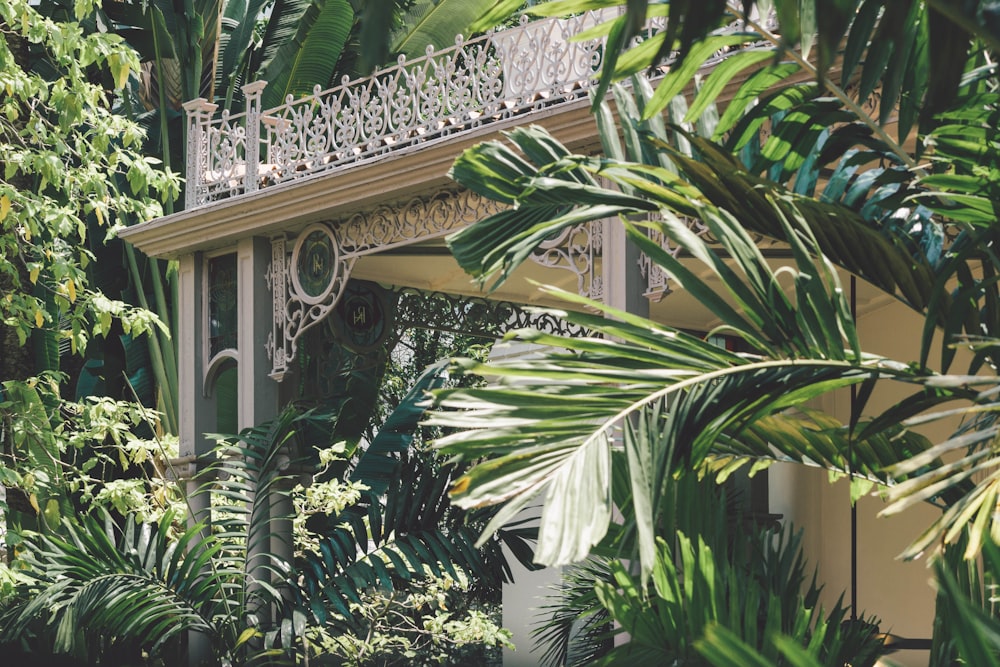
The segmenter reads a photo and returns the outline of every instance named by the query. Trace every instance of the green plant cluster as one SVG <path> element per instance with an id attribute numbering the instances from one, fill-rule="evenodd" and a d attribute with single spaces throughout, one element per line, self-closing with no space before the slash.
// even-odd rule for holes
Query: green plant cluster
<path id="1" fill-rule="evenodd" d="M 351 612 L 361 625 L 361 631 L 354 633 L 332 634 L 318 627 L 309 638 L 310 645 L 315 646 L 316 656 L 309 661 L 324 664 L 421 666 L 444 665 L 501 665 L 499 648 L 513 648 L 510 632 L 497 625 L 498 608 L 475 601 L 468 576 L 460 570 L 457 578 L 446 574 L 438 578 L 426 570 L 424 581 L 411 589 L 395 592 L 375 590 L 362 596 L 362 604 L 352 604 Z"/>
<path id="2" fill-rule="evenodd" d="M 888 501 L 886 516 L 926 502 L 941 511 L 901 556 L 932 559 L 939 593 L 930 665 L 999 664 L 999 621 L 989 592 L 996 579 L 996 376 L 998 329 L 996 160 L 998 22 L 995 3 L 839 1 L 748 3 L 561 0 L 527 8 L 530 13 L 555 17 L 617 4 L 626 9 L 589 33 L 608 37 L 603 70 L 592 101 L 603 150 L 595 155 L 577 155 L 540 127 L 521 127 L 463 152 L 450 173 L 462 186 L 510 207 L 453 234 L 447 241 L 457 261 L 486 288 L 496 289 L 546 240 L 575 225 L 618 218 L 627 236 L 671 282 L 705 306 L 716 325 L 697 335 L 550 287 L 539 288 L 566 301 L 562 315 L 598 334 L 582 340 L 522 331 L 519 338 L 551 348 L 542 358 L 488 364 L 461 359 L 453 369 L 493 378 L 489 387 L 439 390 L 430 423 L 453 431 L 435 443 L 441 452 L 472 464 L 452 493 L 460 506 L 503 505 L 490 531 L 532 503 L 543 502 L 536 559 L 561 566 L 594 555 L 611 558 L 612 582 L 591 580 L 604 597 L 602 606 L 641 639 L 613 653 L 619 658 L 697 649 L 677 664 L 837 666 L 850 657 L 823 649 L 819 631 L 770 630 L 761 644 L 757 625 L 727 627 L 723 621 L 685 626 L 675 611 L 686 591 L 699 590 L 698 605 L 712 605 L 716 575 L 733 565 L 695 537 L 676 545 L 670 491 L 690 476 L 762 470 L 777 460 L 815 466 L 854 478 L 852 497 L 876 487 Z M 846 282 L 864 280 L 924 321 L 908 333 L 920 353 L 915 360 L 866 353 Z M 849 415 L 824 415 L 810 402 L 836 390 L 851 396 Z M 900 386 L 908 396 L 886 409 L 874 409 L 872 398 L 884 385 Z M 933 444 L 919 433 L 930 422 L 955 427 L 953 437 Z M 707 339 L 716 334 L 736 340 L 735 350 L 720 350 Z M 783 253 L 780 263 L 761 249 L 762 238 Z M 958 349 L 969 352 L 969 367 L 955 370 Z M 641 32 L 647 18 L 664 27 L 653 36 Z"/>

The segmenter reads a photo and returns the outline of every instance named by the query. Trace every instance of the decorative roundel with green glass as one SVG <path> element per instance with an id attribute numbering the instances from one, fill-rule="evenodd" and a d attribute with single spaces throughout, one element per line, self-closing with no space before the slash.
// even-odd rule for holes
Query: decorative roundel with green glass
<path id="1" fill-rule="evenodd" d="M 332 230 L 324 224 L 317 223 L 306 228 L 299 236 L 293 249 L 291 277 L 296 294 L 302 301 L 311 304 L 320 303 L 330 295 L 337 281 L 339 270 L 339 249 Z"/>
<path id="2" fill-rule="evenodd" d="M 388 292 L 373 282 L 352 280 L 348 282 L 337 306 L 337 316 L 334 326 L 337 337 L 348 348 L 361 353 L 369 352 L 379 347 L 391 332 L 393 315 Z"/>

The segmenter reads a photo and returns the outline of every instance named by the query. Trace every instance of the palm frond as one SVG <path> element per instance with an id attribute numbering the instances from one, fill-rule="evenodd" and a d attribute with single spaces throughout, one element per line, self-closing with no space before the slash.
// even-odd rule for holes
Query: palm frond
<path id="1" fill-rule="evenodd" d="M 251 66 L 257 46 L 255 41 L 258 19 L 265 7 L 269 4 L 268 0 L 242 0 L 225 2 L 224 13 L 220 20 L 219 48 L 215 76 L 215 87 L 223 101 L 224 107 L 235 113 L 238 109 L 234 108 L 234 99 L 242 105 L 241 85 L 248 82 L 248 78 L 253 72 Z"/>
<path id="2" fill-rule="evenodd" d="M 543 514 L 536 561 L 548 564 L 576 561 L 604 536 L 609 498 L 592 490 L 609 488 L 605 467 L 580 464 L 594 456 L 609 457 L 622 419 L 633 414 L 651 422 L 643 437 L 651 451 L 630 453 L 639 468 L 647 468 L 651 480 L 662 480 L 679 470 L 697 466 L 709 456 L 752 456 L 756 458 L 808 461 L 873 476 L 887 483 L 886 466 L 928 445 L 922 439 L 906 436 L 907 447 L 887 447 L 888 424 L 863 429 L 853 462 L 842 455 L 855 434 L 839 424 L 810 422 L 809 414 L 789 411 L 826 392 L 880 375 L 914 382 L 923 375 L 872 357 L 859 360 L 769 359 L 724 351 L 703 340 L 618 312 L 606 311 L 623 321 L 601 323 L 598 316 L 570 313 L 559 314 L 606 336 L 602 339 L 565 339 L 534 332 L 521 332 L 525 341 L 564 348 L 537 359 L 488 364 L 466 362 L 462 370 L 528 384 L 439 391 L 428 423 L 457 430 L 434 443 L 444 453 L 469 461 L 492 455 L 469 470 L 452 489 L 455 502 L 464 507 L 508 502 L 487 529 L 493 529 L 547 489 L 547 512 Z M 942 403 L 955 394 L 946 392 L 926 399 Z M 636 520 L 656 525 L 644 511 Z M 550 505 L 561 497 L 573 499 Z"/>
<path id="3" fill-rule="evenodd" d="M 499 544 L 506 543 L 523 558 L 532 530 L 514 525 L 485 547 L 476 544 L 483 513 L 459 511 L 447 497 L 456 466 L 437 462 L 412 449 L 413 437 L 427 408 L 427 391 L 443 384 L 448 362 L 441 362 L 426 369 L 362 453 L 349 478 L 367 486 L 359 501 L 336 515 L 326 517 L 317 532 L 317 549 L 304 552 L 299 560 L 302 582 L 296 593 L 297 603 L 319 622 L 350 628 L 353 622 L 351 604 L 359 604 L 364 593 L 373 589 L 395 591 L 429 575 L 458 577 L 458 568 L 477 579 L 484 587 L 496 588 L 510 573 Z"/>
<path id="4" fill-rule="evenodd" d="M 220 445 L 218 462 L 209 467 L 208 478 L 197 493 L 209 495 L 213 518 L 212 530 L 200 523 L 182 529 L 175 525 L 177 517 L 167 514 L 156 525 L 140 524 L 127 517 L 124 528 L 118 528 L 107 514 L 64 521 L 59 533 L 32 536 L 25 544 L 25 560 L 39 576 L 22 590 L 24 603 L 7 610 L 0 641 L 11 641 L 30 627 L 37 634 L 51 637 L 55 652 L 76 654 L 98 661 L 105 650 L 120 644 L 133 646 L 154 656 L 163 655 L 187 631 L 205 634 L 218 658 L 254 653 L 244 638 L 256 632 L 254 616 L 262 607 L 282 602 L 281 585 L 290 578 L 287 565 L 270 552 L 270 540 L 275 531 L 272 523 L 284 519 L 269 512 L 275 495 L 284 493 L 283 484 L 290 453 L 288 446 L 298 415 L 290 409 L 270 423 L 243 431 L 232 443 Z"/>
<path id="5" fill-rule="evenodd" d="M 952 437 L 891 467 L 890 472 L 896 476 L 909 478 L 889 490 L 887 496 L 891 504 L 882 511 L 883 516 L 895 514 L 916 503 L 945 494 L 949 500 L 942 513 L 904 552 L 904 557 L 916 557 L 936 545 L 947 546 L 961 541 L 965 543 L 964 556 L 970 559 L 981 553 L 987 543 L 997 541 L 1000 531 L 994 511 L 1000 492 L 1000 475 L 992 445 L 998 432 L 998 427 L 993 416 L 998 408 L 993 398 L 996 392 L 996 379 L 942 376 L 938 382 L 962 384 L 972 382 L 984 387 L 978 406 L 935 412 L 910 419 L 903 423 L 904 427 L 912 428 L 931 421 L 972 416 L 971 428 L 960 430 Z"/>
<path id="6" fill-rule="evenodd" d="M 773 15 L 750 13 L 751 4 L 719 1 L 704 3 L 673 3 L 665 13 L 661 5 L 644 1 L 592 2 L 581 0 L 564 0 L 526 8 L 533 15 L 561 16 L 606 6 L 625 6 L 626 14 L 604 28 L 609 40 L 598 90 L 603 94 L 615 79 L 668 61 L 672 72 L 693 73 L 717 52 L 708 45 L 737 26 L 767 45 L 777 63 L 784 57 L 793 57 L 823 85 L 832 85 L 831 74 L 841 62 L 841 93 L 856 76 L 861 83 L 858 97 L 863 100 L 877 85 L 881 91 L 881 105 L 876 124 L 889 122 L 893 109 L 900 108 L 899 145 L 903 144 L 915 118 L 928 123 L 934 114 L 950 106 L 958 92 L 971 44 L 981 43 L 987 49 L 1000 49 L 1000 37 L 984 17 L 993 16 L 989 3 L 973 2 L 958 8 L 943 2 L 922 3 L 910 2 L 888 4 L 874 0 L 850 0 L 843 2 L 776 0 Z M 654 16 L 665 22 L 659 48 L 649 48 L 648 42 L 636 46 L 630 39 L 639 33 L 644 22 Z M 673 91 L 683 77 L 667 75 L 663 83 L 669 90 L 659 94 L 654 109 L 659 112 L 671 101 Z M 618 64 L 627 58 L 637 61 L 625 72 Z M 815 36 L 816 60 L 806 59 Z"/>
<path id="7" fill-rule="evenodd" d="M 745 229 L 788 243 L 803 235 L 806 252 L 813 243 L 831 260 L 921 311 L 929 303 L 937 278 L 929 265 L 894 229 L 875 229 L 847 207 L 800 196 L 748 173 L 739 162 L 702 138 L 686 135 L 700 159 L 690 158 L 655 137 L 648 139 L 684 173 L 682 177 L 661 166 L 572 156 L 540 128 L 527 128 L 508 135 L 511 141 L 528 157 L 536 145 L 546 145 L 549 164 L 539 165 L 542 156 L 526 161 L 510 148 L 498 143 L 481 144 L 461 154 L 450 174 L 463 185 L 497 201 L 516 202 L 515 208 L 486 218 L 448 238 L 449 246 L 460 265 L 482 282 L 496 275 L 496 287 L 547 238 L 570 226 L 610 216 L 661 213 L 668 237 L 679 244 L 678 236 L 691 236 L 679 218 L 696 218 L 745 239 Z M 602 188 L 593 180 L 599 175 L 621 189 Z M 656 246 L 632 234 L 647 252 L 657 252 Z M 739 212 L 739 225 L 733 217 L 734 210 Z M 658 251 L 663 262 L 667 253 Z"/>
<path id="8" fill-rule="evenodd" d="M 483 16 L 496 10 L 504 3 L 500 0 L 419 0 L 410 5 L 402 15 L 402 27 L 393 32 L 389 39 L 389 53 L 393 55 L 403 55 L 409 60 L 424 56 L 428 45 L 438 49 L 446 48 L 454 44 L 455 37 L 460 34 L 467 38 L 473 35 L 472 25 Z"/>
<path id="9" fill-rule="evenodd" d="M 304 583 L 296 596 L 300 604 L 310 609 L 318 622 L 351 626 L 350 603 L 360 603 L 361 592 L 373 588 L 393 591 L 411 580 L 424 578 L 427 570 L 436 576 L 446 573 L 456 576 L 456 566 L 486 582 L 499 583 L 500 572 L 487 567 L 475 544 L 476 532 L 451 518 L 456 512 L 450 505 L 447 494 L 451 476 L 447 470 L 430 471 L 415 458 L 404 458 L 384 490 L 384 500 L 369 491 L 363 494 L 362 501 L 327 521 L 328 527 L 320 532 L 318 552 L 306 552 L 302 557 L 301 571 Z"/>
<path id="10" fill-rule="evenodd" d="M 538 622 L 530 634 L 540 654 L 540 663 L 547 666 L 566 665 L 574 667 L 590 664 L 606 650 L 608 641 L 611 637 L 610 620 L 607 610 L 601 607 L 594 590 L 595 581 L 611 582 L 612 578 L 609 559 L 594 559 L 588 560 L 565 569 L 559 584 L 546 595 L 544 603 L 539 607 Z"/>
<path id="11" fill-rule="evenodd" d="M 314 87 L 327 88 L 354 25 L 354 12 L 348 0 L 315 0 L 307 4 L 291 26 L 279 22 L 275 39 L 288 32 L 291 36 L 284 40 L 262 64 L 259 77 L 269 82 L 262 96 L 262 108 L 270 108 L 282 104 L 288 95 L 295 97 L 311 93 Z"/>
<path id="12" fill-rule="evenodd" d="M 54 636 L 53 649 L 56 653 L 91 655 L 103 635 L 111 642 L 136 641 L 155 656 L 171 640 L 186 630 L 207 634 L 216 644 L 215 601 L 227 593 L 221 581 L 205 577 L 201 567 L 206 560 L 186 558 L 185 549 L 210 558 L 219 551 L 219 545 L 202 533 L 203 526 L 195 525 L 176 538 L 172 536 L 174 517 L 166 514 L 156 526 L 129 524 L 122 533 L 106 514 L 103 521 L 93 516 L 84 516 L 78 523 L 64 522 L 65 536 L 39 535 L 31 542 L 24 558 L 37 576 L 22 592 L 28 601 L 6 611 L 1 641 L 10 642 L 39 622 Z M 88 633 L 77 633 L 76 628 L 87 626 Z"/>
<path id="13" fill-rule="evenodd" d="M 425 370 L 390 415 L 385 420 L 350 474 L 351 479 L 364 482 L 376 497 L 384 494 L 400 463 L 399 456 L 406 454 L 412 445 L 415 431 L 426 410 L 429 390 L 440 387 L 446 378 L 447 362 L 439 362 Z"/>
<path id="14" fill-rule="evenodd" d="M 598 581 L 595 586 L 598 600 L 631 641 L 613 649 L 596 664 L 613 665 L 627 659 L 650 665 L 691 661 L 699 652 L 711 660 L 717 657 L 713 631 L 721 627 L 745 641 L 745 657 L 760 656 L 741 664 L 779 664 L 780 657 L 788 651 L 810 657 L 818 664 L 873 664 L 882 649 L 873 618 L 845 625 L 846 609 L 839 603 L 826 613 L 818 605 L 819 591 L 814 574 L 810 580 L 801 549 L 801 535 L 782 530 L 776 534 L 758 527 L 742 528 L 739 524 L 719 541 L 678 531 L 671 541 L 659 539 L 650 585 L 631 575 L 621 561 L 612 561 L 610 581 Z M 788 646 L 775 641 L 784 635 Z"/>
<path id="15" fill-rule="evenodd" d="M 995 601 L 991 593 L 1000 579 L 1000 549 L 992 539 L 984 543 L 980 552 L 982 567 L 976 562 L 967 560 L 965 554 L 967 543 L 961 539 L 955 546 L 946 548 L 934 562 L 935 577 L 938 582 L 937 609 L 931 653 L 932 664 L 945 664 L 961 662 L 979 665 L 1000 665 L 1000 622 L 996 616 Z"/>

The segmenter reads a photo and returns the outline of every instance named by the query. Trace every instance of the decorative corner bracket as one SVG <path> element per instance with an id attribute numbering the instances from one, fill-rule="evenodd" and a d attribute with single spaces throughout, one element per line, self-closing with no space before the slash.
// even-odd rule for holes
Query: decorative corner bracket
<path id="1" fill-rule="evenodd" d="M 336 233 L 331 226 L 323 223 L 315 223 L 303 230 L 295 240 L 291 253 L 287 253 L 287 240 L 283 236 L 272 239 L 272 260 L 265 278 L 272 293 L 273 315 L 273 327 L 267 343 L 267 350 L 272 362 L 271 378 L 281 383 L 295 357 L 299 337 L 312 326 L 322 321 L 335 307 L 341 298 L 355 262 L 355 258 L 344 258 Z"/>
<path id="2" fill-rule="evenodd" d="M 543 242 L 530 257 L 532 261 L 544 267 L 565 269 L 573 273 L 577 276 L 577 289 L 579 294 L 595 300 L 603 299 L 604 289 L 598 265 L 601 259 L 603 247 L 603 229 L 601 221 L 592 221 L 566 228 L 556 236 Z"/>

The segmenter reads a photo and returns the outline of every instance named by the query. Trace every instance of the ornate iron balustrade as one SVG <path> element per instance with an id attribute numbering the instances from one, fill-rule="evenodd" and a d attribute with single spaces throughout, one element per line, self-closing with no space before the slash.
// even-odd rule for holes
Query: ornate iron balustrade
<path id="1" fill-rule="evenodd" d="M 317 86 L 312 95 L 263 111 L 259 108 L 264 81 L 245 86 L 246 112 L 232 115 L 226 110 L 214 119 L 218 106 L 201 99 L 187 103 L 188 144 L 186 208 L 191 208 L 351 164 L 373 160 L 389 152 L 414 149 L 481 126 L 586 97 L 602 67 L 603 45 L 602 40 L 570 41 L 573 36 L 615 16 L 615 10 L 601 10 L 566 19 L 550 19 L 528 23 L 525 16 L 518 27 L 492 32 L 467 42 L 459 35 L 452 46 L 436 51 L 428 46 L 427 55 L 409 62 L 401 56 L 397 64 L 367 76 L 324 91 Z M 655 34 L 662 26 L 652 23 L 645 36 Z"/>

